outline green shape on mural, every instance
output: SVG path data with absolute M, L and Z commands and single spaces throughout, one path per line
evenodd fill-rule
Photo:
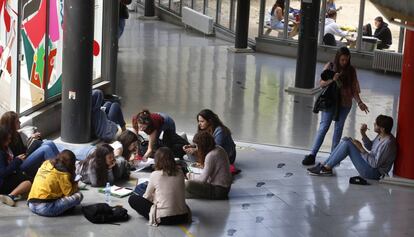
M 28 79 L 30 82 L 31 70 L 33 63 L 34 51 L 26 34 L 24 30 L 21 30 L 22 40 L 23 38 L 24 53 L 26 61 L 27 71 L 28 75 Z
M 61 93 L 62 85 L 62 77 L 61 75 L 55 83 L 54 83 L 50 89 L 48 89 L 48 99 L 60 94 Z
M 39 75 L 39 79 L 42 86 L 43 84 L 44 71 L 45 61 L 45 49 L 43 43 L 38 49 L 36 53 L 37 55 L 36 67 L 36 71 Z

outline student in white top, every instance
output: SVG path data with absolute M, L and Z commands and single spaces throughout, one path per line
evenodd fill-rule
M 173 152 L 168 147 L 160 147 L 155 154 L 155 171 L 151 173 L 147 189 L 145 193 L 142 197 L 134 194 L 130 196 L 128 201 L 131 207 L 144 217 L 149 220 L 149 224 L 154 226 L 161 225 L 173 225 L 191 222 L 191 213 L 189 208 L 185 202 L 185 192 L 184 175 L 180 167 L 176 165 Z

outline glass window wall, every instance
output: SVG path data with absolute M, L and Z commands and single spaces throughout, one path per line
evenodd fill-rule
M 38 106 L 45 105 L 46 101 L 60 95 L 62 86 L 63 34 L 63 0 L 50 0 L 48 1 L 39 1 L 39 4 L 35 6 L 24 4 L 24 1 L 6 1 L 0 8 L 0 19 L 9 19 L 6 21 L 0 21 L 0 112 L 12 110 L 22 113 L 28 113 Z M 99 79 L 101 76 L 101 57 L 103 6 L 103 0 L 95 0 L 95 27 L 93 79 Z M 22 24 L 19 25 L 19 16 Z M 18 4 L 22 4 L 19 8 Z

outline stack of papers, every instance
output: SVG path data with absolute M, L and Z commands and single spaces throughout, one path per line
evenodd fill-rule
M 152 158 L 148 158 L 146 162 L 142 161 L 141 161 L 136 165 L 135 166 L 136 170 L 134 171 L 136 172 L 140 171 L 155 164 L 154 159 Z

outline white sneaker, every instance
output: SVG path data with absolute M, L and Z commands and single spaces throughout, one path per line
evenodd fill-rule
M 0 201 L 5 204 L 13 207 L 14 205 L 15 207 L 15 202 L 13 198 L 8 195 L 0 195 Z

